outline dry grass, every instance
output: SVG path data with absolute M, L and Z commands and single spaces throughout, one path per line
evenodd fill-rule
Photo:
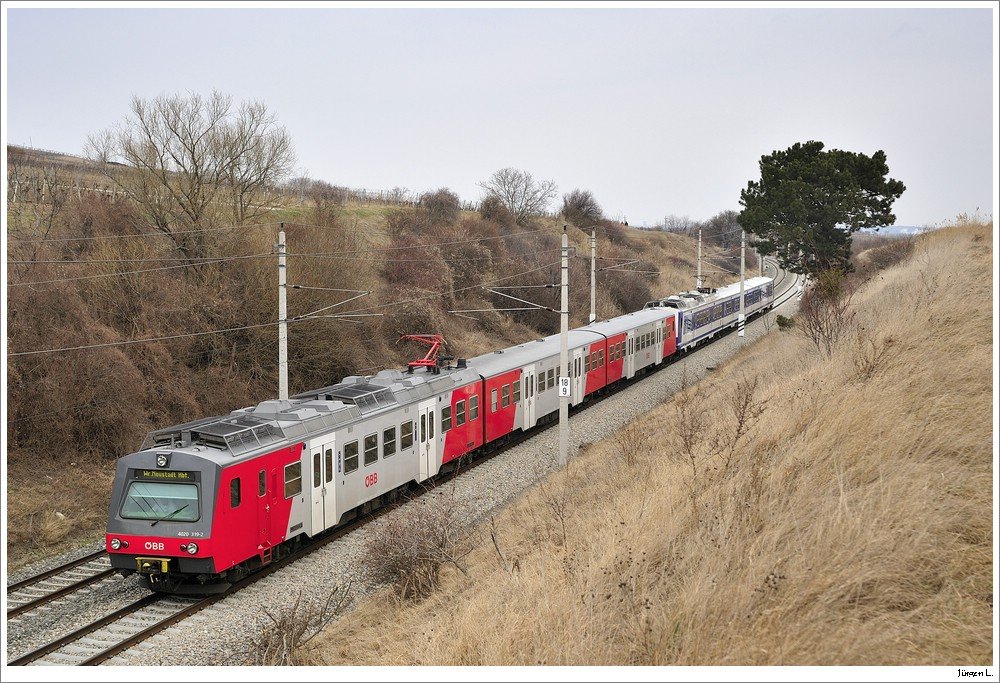
M 992 619 L 991 242 L 992 226 L 967 224 L 919 238 L 913 257 L 877 275 L 854 296 L 855 320 L 874 339 L 894 339 L 872 372 L 859 372 L 850 335 L 825 358 L 799 335 L 772 335 L 738 355 L 688 394 L 713 421 L 694 446 L 694 467 L 669 450 L 678 409 L 668 402 L 639 421 L 653 446 L 626 466 L 619 438 L 590 446 L 574 462 L 498 514 L 465 564 L 466 574 L 445 570 L 440 588 L 420 605 L 405 604 L 385 590 L 316 638 L 322 658 L 328 664 L 520 665 L 524 664 L 777 665 L 800 664 L 911 665 L 990 664 Z M 732 412 L 739 382 L 755 381 L 763 409 L 759 422 L 744 435 L 727 473 L 713 440 L 714 421 Z
M 101 537 L 106 521 L 110 490 L 114 475 L 114 463 L 101 462 L 94 459 L 75 461 L 60 458 L 43 462 L 8 461 L 8 497 L 6 502 L 8 526 L 6 562 L 8 571 L 12 571 L 35 560 L 67 551 L 81 544 Z

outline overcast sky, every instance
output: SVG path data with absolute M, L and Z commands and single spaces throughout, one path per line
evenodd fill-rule
M 965 212 L 993 213 L 993 58 L 991 9 L 691 9 L 646 7 L 640 9 L 526 9 L 283 9 L 7 9 L 6 142 L 80 154 L 88 134 L 111 125 L 126 114 L 130 96 L 218 89 L 236 97 L 260 99 L 273 109 L 294 138 L 300 171 L 335 184 L 376 189 L 400 186 L 417 192 L 447 186 L 466 199 L 479 199 L 477 183 L 499 168 L 512 165 L 557 183 L 561 192 L 590 189 L 610 216 L 627 218 L 631 225 L 657 223 L 667 213 L 702 220 L 724 209 L 739 209 L 739 193 L 758 173 L 760 155 L 814 138 L 832 147 L 867 153 L 885 149 L 892 175 L 908 187 L 896 206 L 897 224 L 935 224 Z

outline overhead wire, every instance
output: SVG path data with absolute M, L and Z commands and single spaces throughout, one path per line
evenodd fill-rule
M 193 263 L 180 264 L 155 268 L 115 272 L 65 278 L 24 282 L 8 283 L 8 287 L 17 287 L 79 281 L 148 273 L 187 268 L 203 265 L 208 265 L 226 262 L 251 259 L 274 258 L 275 254 L 259 254 L 253 255 L 228 257 Z
M 226 333 L 274 326 L 280 324 L 280 321 L 269 322 L 211 330 L 162 336 L 135 340 L 128 340 L 49 349 L 43 349 L 8 353 L 8 357 L 19 357 L 123 346 Z M 457 292 L 480 288 L 486 285 L 481 284 L 467 287 L 432 293 L 419 297 L 369 306 L 344 312 L 344 314 L 361 313 L 404 305 L 429 299 L 442 297 Z M 497 279 L 493 282 L 504 282 L 512 279 L 548 268 L 554 267 L 559 262 L 555 262 Z M 301 322 L 317 318 L 307 318 L 289 319 L 285 323 Z
M 25 238 L 9 240 L 9 243 L 57 243 L 100 240 L 108 239 L 164 237 L 172 238 L 178 235 L 212 232 L 217 232 L 241 229 L 252 229 L 277 226 L 280 222 L 271 222 L 269 223 L 254 223 L 175 231 L 166 232 L 158 231 L 117 235 L 106 235 L 60 238 Z

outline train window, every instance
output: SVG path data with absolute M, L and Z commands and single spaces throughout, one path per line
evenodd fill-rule
M 396 427 L 387 428 L 383 433 L 383 458 L 387 458 L 395 454 L 396 450 Z
M 477 420 L 479 415 L 479 397 L 475 395 L 470 397 L 469 402 L 469 421 Z
M 237 508 L 241 502 L 241 481 L 239 477 L 233 478 L 230 483 L 230 505 L 231 509 Z
M 333 477 L 334 463 L 334 459 L 333 450 L 329 448 L 325 450 L 325 473 L 324 477 L 325 483 L 330 483 Z
M 442 433 L 447 433 L 451 429 L 452 423 L 452 408 L 449 406 L 444 406 L 441 411 L 442 429 Z
M 503 385 L 501 389 L 501 407 L 504 408 L 508 407 L 510 404 L 510 385 Z
M 357 470 L 359 465 L 359 454 L 358 441 L 355 440 L 345 445 L 344 450 L 344 473 L 347 474 L 351 473 Z
M 465 399 L 456 403 L 455 410 L 455 426 L 462 426 L 466 421 L 466 404 Z
M 543 392 L 545 389 L 545 374 L 543 370 L 537 377 L 538 382 L 537 383 L 537 389 L 539 393 Z
M 302 481 L 301 462 L 296 462 L 285 466 L 284 471 L 284 498 L 290 498 L 301 493 L 302 489 Z
M 598 353 L 598 355 L 599 367 L 603 367 L 605 364 L 605 354 L 604 349 L 600 349 Z
M 408 422 L 402 423 L 400 427 L 400 446 L 401 450 L 407 449 L 413 446 L 413 422 L 409 420 Z
M 434 439 L 435 435 L 435 412 L 431 411 L 428 415 L 428 440 Z
M 591 359 L 590 354 L 587 354 L 584 358 L 584 370 L 589 373 L 591 369 Z
M 521 382 L 522 381 L 518 380 L 512 383 L 513 393 L 513 402 L 518 403 L 521 398 Z
M 321 454 L 318 450 L 313 456 L 313 488 L 321 486 Z
M 427 415 L 423 414 L 420 417 L 418 437 L 418 441 L 421 443 L 427 443 L 426 416 Z
M 199 487 L 192 483 L 131 481 L 120 512 L 121 517 L 127 519 L 152 520 L 159 519 L 168 514 L 170 522 L 191 522 L 199 519 Z
M 491 402 L 490 400 L 491 405 L 490 412 L 495 413 L 498 408 L 498 396 L 496 388 L 492 389 L 490 394 Z
M 555 385 L 555 374 L 554 369 L 549 369 L 547 372 L 547 388 L 553 388 Z
M 364 464 L 367 466 L 377 462 L 378 458 L 378 443 L 377 434 L 366 435 L 364 439 Z
M 258 477 L 258 496 L 264 496 L 266 493 L 266 470 L 260 470 Z

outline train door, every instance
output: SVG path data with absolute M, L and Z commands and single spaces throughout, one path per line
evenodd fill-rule
M 271 530 L 271 513 L 273 502 L 271 492 L 268 485 L 269 479 L 269 474 L 266 468 L 258 471 L 257 486 L 258 535 L 258 545 L 263 548 L 268 548 L 273 544 Z
M 523 369 L 522 376 L 523 385 L 522 388 L 522 394 L 525 414 L 524 421 L 524 428 L 527 429 L 535 426 L 536 416 L 536 378 L 534 366 Z
M 329 527 L 336 523 L 338 517 L 336 507 L 336 487 L 333 480 L 336 469 L 336 454 L 335 443 L 331 441 L 323 445 L 323 496 L 324 518 L 324 528 Z
M 422 481 L 437 473 L 438 453 L 435 422 L 435 399 L 418 404 L 416 430 L 420 480 Z
M 629 379 L 634 375 L 634 338 L 632 332 L 628 332 L 623 340 L 624 348 L 624 359 L 622 372 L 624 378 Z
M 334 465 L 334 442 L 315 446 L 311 450 L 312 518 L 311 529 L 314 534 L 322 531 L 336 522 L 336 512 L 334 504 L 334 488 L 332 484 Z
M 571 404 L 576 405 L 583 401 L 585 393 L 585 384 L 586 378 L 583 372 L 583 350 L 578 348 L 571 350 L 570 357 L 570 367 L 572 380 L 571 385 Z

